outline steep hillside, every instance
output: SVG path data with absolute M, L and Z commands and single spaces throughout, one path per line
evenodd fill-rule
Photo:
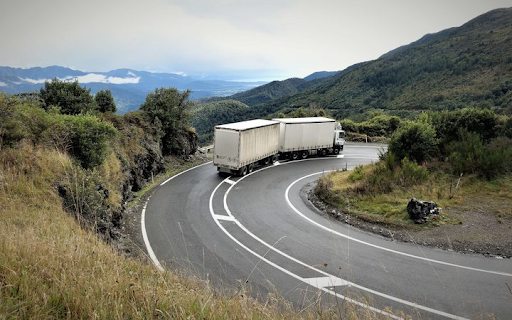
M 437 110 L 459 108 L 469 106 L 495 108 L 497 112 L 512 114 L 512 8 L 494 10 L 478 17 L 459 27 L 428 35 L 409 45 L 398 48 L 373 61 L 358 64 L 328 79 L 318 86 L 292 96 L 286 97 L 256 106 L 252 113 L 259 116 L 280 111 L 286 108 L 296 108 L 314 103 L 329 110 L 336 116 L 342 118 L 346 117 L 361 118 L 368 111 L 378 109 L 394 114 L 405 116 L 412 115 L 422 110 L 431 109 Z
M 241 102 L 234 100 L 223 100 L 223 101 L 204 103 L 192 112 L 191 124 L 196 130 L 199 136 L 199 142 L 202 143 L 213 141 L 213 127 L 220 124 L 245 120 L 245 116 L 249 109 L 249 106 Z

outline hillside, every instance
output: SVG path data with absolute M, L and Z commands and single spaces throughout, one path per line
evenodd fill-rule
M 318 86 L 287 97 L 260 104 L 251 110 L 252 116 L 263 116 L 290 108 L 296 108 L 314 103 L 331 111 L 333 115 L 339 118 L 350 117 L 361 120 L 369 110 L 383 110 L 391 114 L 406 116 L 411 116 L 422 110 L 435 109 L 433 110 L 452 109 L 470 106 L 482 108 L 491 107 L 501 113 L 512 114 L 512 8 L 491 11 L 476 18 L 459 27 L 445 30 L 435 34 L 427 35 L 417 41 L 389 52 L 378 59 L 353 66 L 326 80 Z
M 201 143 L 208 142 L 213 140 L 213 127 L 217 125 L 232 122 L 243 121 L 245 116 L 250 107 L 241 102 L 234 100 L 224 100 L 222 101 L 204 103 L 192 111 L 191 124 L 196 130 L 199 136 L 199 142 Z

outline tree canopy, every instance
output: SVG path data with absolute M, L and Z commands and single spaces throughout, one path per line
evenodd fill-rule
M 62 114 L 77 115 L 75 114 L 85 113 L 97 110 L 97 105 L 92 96 L 89 89 L 82 88 L 77 81 L 71 82 L 62 81 L 56 78 L 50 81 L 45 81 L 44 87 L 40 89 L 40 95 L 44 102 L 44 108 L 47 110 L 53 106 L 59 108 Z
M 114 99 L 110 90 L 101 90 L 96 93 L 95 97 L 95 101 L 98 107 L 99 111 L 103 113 L 108 112 L 110 112 L 115 113 L 117 108 L 116 107 L 116 103 L 115 105 Z

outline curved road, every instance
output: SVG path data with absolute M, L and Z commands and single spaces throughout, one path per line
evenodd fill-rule
M 512 260 L 490 258 L 474 255 L 466 255 L 397 242 L 344 225 L 320 214 L 307 200 L 306 189 L 323 173 L 334 170 L 351 169 L 358 165 L 377 160 L 380 147 L 369 145 L 346 145 L 342 156 L 308 159 L 304 161 L 286 162 L 258 170 L 244 178 L 220 177 L 211 163 L 194 168 L 164 182 L 149 198 L 142 215 L 142 228 L 148 251 L 157 267 L 178 268 L 209 280 L 218 288 L 233 287 L 246 289 L 254 295 L 265 297 L 269 293 L 276 293 L 302 307 L 307 307 L 321 291 L 323 303 L 341 305 L 343 299 L 352 305 L 388 315 L 384 310 L 402 311 L 414 317 L 429 318 L 476 319 L 494 315 L 502 319 L 512 318 Z

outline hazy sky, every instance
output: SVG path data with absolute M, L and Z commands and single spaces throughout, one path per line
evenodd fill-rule
M 350 0 L 130 0 L 0 0 L 0 35 L 2 42 L 0 53 L 0 65 L 18 67 L 61 65 L 84 71 L 105 71 L 120 68 L 165 72 L 183 72 L 190 75 L 224 75 L 231 78 L 282 79 L 295 76 L 303 77 L 315 71 L 328 70 L 341 70 L 355 63 L 375 59 L 390 50 L 418 39 L 426 34 L 461 25 L 469 20 L 494 8 L 512 7 L 512 0 Z

